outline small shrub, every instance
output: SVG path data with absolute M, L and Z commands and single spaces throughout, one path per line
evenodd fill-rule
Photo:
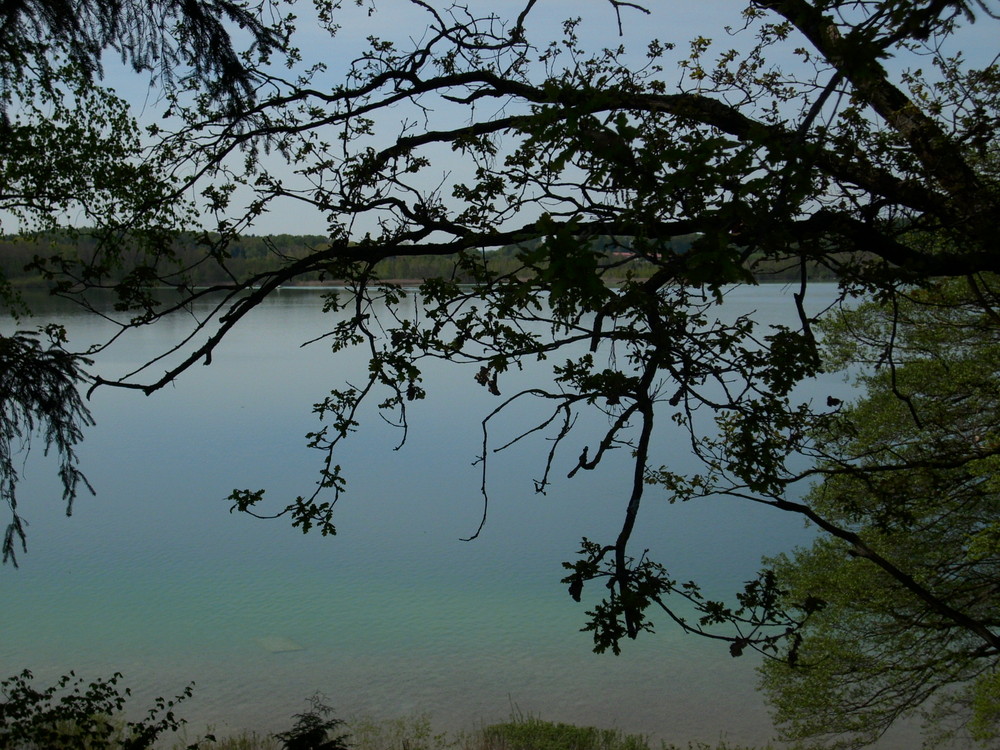
M 307 699 L 311 707 L 303 713 L 294 715 L 296 722 L 291 730 L 273 735 L 282 743 L 283 750 L 349 750 L 346 740 L 351 735 L 345 734 L 331 736 L 332 732 L 345 723 L 344 721 L 333 717 L 333 709 L 327 705 L 323 696 L 318 693 Z
M 281 750 L 277 740 L 271 735 L 263 735 L 250 731 L 244 731 L 237 734 L 219 738 L 213 738 L 208 744 L 204 741 L 198 746 L 200 750 Z M 173 750 L 184 750 L 188 747 L 182 744 L 174 746 Z

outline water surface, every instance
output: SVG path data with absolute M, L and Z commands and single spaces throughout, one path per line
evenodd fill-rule
M 230 515 L 225 498 L 234 487 L 266 487 L 275 507 L 312 489 L 320 454 L 305 447 L 304 434 L 316 427 L 310 406 L 346 380 L 361 381 L 366 363 L 358 354 L 332 356 L 322 344 L 298 346 L 331 326 L 315 291 L 285 290 L 271 299 L 224 343 L 210 367 L 196 367 L 177 383 L 152 397 L 105 388 L 96 391 L 91 404 L 99 424 L 88 433 L 80 459 L 99 496 L 79 499 L 72 519 L 63 515 L 51 461 L 32 455 L 21 494 L 30 542 L 20 570 L 0 569 L 0 671 L 8 675 L 27 667 L 46 680 L 72 669 L 89 678 L 122 671 L 141 703 L 196 682 L 195 696 L 181 711 L 195 727 L 279 729 L 315 690 L 325 693 L 340 715 L 396 716 L 426 711 L 440 728 L 466 728 L 507 717 L 513 707 L 552 720 L 617 727 L 681 743 L 697 739 L 763 743 L 771 734 L 765 707 L 754 691 L 753 657 L 731 659 L 725 647 L 684 635 L 666 622 L 617 656 L 592 654 L 589 634 L 579 632 L 586 607 L 573 602 L 559 581 L 581 538 L 613 539 L 628 498 L 628 457 L 614 455 L 601 470 L 556 483 L 545 497 L 531 492 L 547 443 L 539 440 L 491 459 L 491 512 L 479 540 L 461 542 L 477 527 L 482 509 L 476 458 L 482 439 L 479 421 L 497 402 L 473 381 L 474 368 L 430 368 L 427 401 L 412 405 L 410 442 L 395 452 L 395 432 L 372 419 L 343 447 L 349 487 L 338 508 L 337 537 L 304 536 L 286 524 Z M 633 548 L 646 547 L 680 579 L 698 578 L 717 591 L 734 590 L 755 571 L 758 559 L 809 539 L 799 519 L 726 501 L 672 507 L 653 489 L 645 501 Z M 100 357 L 101 372 L 122 372 L 165 347 L 182 329 L 179 322 L 139 332 Z M 770 286 L 733 292 L 728 310 L 756 309 L 773 321 L 792 312 L 790 289 Z M 105 322 L 60 311 L 75 341 L 97 340 L 109 331 Z M 661 434 L 657 448 L 670 459 L 685 456 L 682 435 Z M 555 476 L 564 476 L 585 436 L 570 444 Z M 818 287 L 817 305 L 833 296 L 833 287 Z

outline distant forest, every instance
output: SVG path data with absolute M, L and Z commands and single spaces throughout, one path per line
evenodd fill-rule
M 190 233 L 179 236 L 173 246 L 175 258 L 172 262 L 178 270 L 184 269 L 189 283 L 202 286 L 247 279 L 274 268 L 284 260 L 301 258 L 326 245 L 327 238 L 316 235 L 246 235 L 238 237 L 227 244 L 219 262 L 209 258 L 210 249 L 217 249 L 218 236 Z M 0 272 L 12 285 L 30 287 L 47 285 L 36 263 L 37 258 L 93 259 L 97 248 L 97 239 L 85 231 L 72 234 L 51 234 L 38 237 L 0 236 Z M 424 256 L 420 257 L 392 257 L 376 264 L 376 274 L 380 279 L 402 283 L 415 282 L 434 277 L 451 277 L 455 274 L 453 260 L 447 256 Z M 592 242 L 595 251 L 604 254 L 606 269 L 604 277 L 608 283 L 620 282 L 630 275 L 635 278 L 646 278 L 655 271 L 656 265 L 630 254 L 627 241 L 603 238 Z M 799 279 L 800 271 L 797 261 L 751 260 L 748 266 L 759 281 L 793 281 Z M 483 258 L 497 274 L 515 273 L 522 267 L 517 257 L 522 247 L 510 246 L 483 253 Z M 669 246 L 673 252 L 684 253 L 697 238 L 697 234 L 673 238 Z M 303 285 L 336 284 L 338 280 L 314 273 L 300 278 L 297 283 Z M 830 268 L 815 266 L 807 269 L 811 280 L 833 280 L 837 277 Z M 114 283 L 113 271 L 108 281 Z

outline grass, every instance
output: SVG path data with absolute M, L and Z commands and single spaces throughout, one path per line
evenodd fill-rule
M 476 750 L 650 750 L 647 738 L 641 735 L 625 734 L 616 730 L 583 727 L 569 724 L 548 722 L 535 717 L 517 716 L 508 722 L 484 727 L 480 730 Z

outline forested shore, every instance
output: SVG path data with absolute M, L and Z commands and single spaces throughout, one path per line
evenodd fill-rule
M 160 260 L 156 271 L 166 277 L 185 278 L 191 285 L 204 286 L 251 279 L 285 263 L 306 257 L 327 245 L 329 240 L 323 235 L 243 235 L 222 244 L 218 235 L 191 232 L 179 235 L 170 247 L 171 258 Z M 98 257 L 100 243 L 97 236 L 86 231 L 71 234 L 66 232 L 33 236 L 8 235 L 0 238 L 0 271 L 10 284 L 21 287 L 43 287 L 48 285 L 43 269 L 56 267 L 60 259 L 82 259 L 89 261 Z M 455 273 L 454 259 L 449 256 L 396 256 L 380 261 L 373 271 L 379 279 L 400 283 L 417 282 L 430 278 L 452 278 Z M 628 242 L 609 237 L 591 241 L 596 251 L 601 254 L 605 281 L 613 285 L 629 278 L 648 278 L 658 267 L 630 251 Z M 773 259 L 751 258 L 745 265 L 758 281 L 796 281 L 802 276 L 798 261 L 784 263 Z M 482 258 L 495 275 L 526 275 L 519 256 L 525 247 L 513 245 L 482 253 Z M 336 283 L 339 279 L 312 272 L 296 278 L 295 285 L 304 286 Z M 828 267 L 812 264 L 806 269 L 811 280 L 835 280 L 836 272 Z M 673 238 L 669 245 L 671 251 L 684 254 L 697 239 L 697 234 Z M 107 283 L 117 283 L 116 269 L 107 269 Z

